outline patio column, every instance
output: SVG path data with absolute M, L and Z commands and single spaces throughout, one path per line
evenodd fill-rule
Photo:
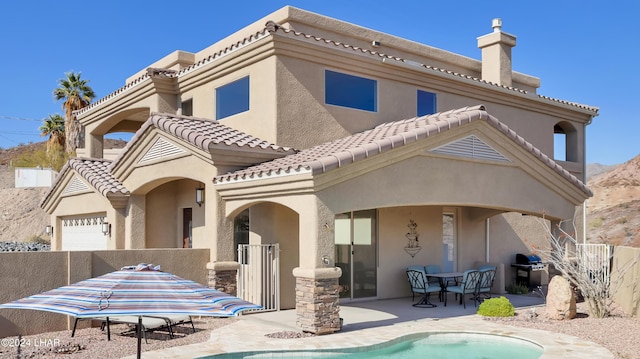
M 210 247 L 211 262 L 207 263 L 208 279 L 208 286 L 215 289 L 237 297 L 237 274 L 240 266 L 238 262 L 234 260 L 235 257 L 233 219 L 228 218 L 225 214 L 224 202 L 220 198 L 214 186 L 208 185 L 205 188 L 205 205 L 206 239 Z
M 129 199 L 127 210 L 128 212 L 125 221 L 125 234 L 124 249 L 142 249 L 146 247 L 145 219 L 146 203 L 145 195 L 134 195 L 132 194 Z
M 237 296 L 237 275 L 240 264 L 237 262 L 209 262 L 206 266 L 208 273 L 208 281 L 207 286 L 209 287 L 233 296 Z
M 303 331 L 318 334 L 328 334 L 340 330 L 338 279 L 342 274 L 340 269 L 334 266 L 334 237 L 332 229 L 334 225 L 334 214 L 319 200 L 314 196 L 310 196 L 305 199 L 305 204 L 300 212 L 300 267 L 294 269 L 293 274 L 296 279 L 296 304 L 297 324 Z
M 87 157 L 94 158 L 104 158 L 104 136 L 100 135 L 92 134 L 90 131 L 94 128 L 84 127 L 85 135 L 85 153 Z

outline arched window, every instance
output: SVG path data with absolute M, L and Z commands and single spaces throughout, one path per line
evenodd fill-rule
M 560 122 L 554 125 L 554 160 L 560 161 L 579 162 L 578 155 L 578 134 L 574 126 L 567 122 Z

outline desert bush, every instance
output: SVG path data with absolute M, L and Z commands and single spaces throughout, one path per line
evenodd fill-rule
M 528 294 L 529 292 L 529 288 L 525 285 L 517 283 L 514 283 L 509 285 L 506 289 L 508 293 L 513 294 L 519 295 L 524 294 Z
M 50 238 L 45 237 L 38 235 L 31 235 L 27 240 L 27 242 L 41 244 L 50 245 L 51 243 Z
M 507 317 L 514 316 L 515 311 L 514 307 L 506 297 L 502 296 L 500 297 L 487 299 L 482 302 L 479 306 L 477 314 L 484 316 L 499 317 Z
M 594 219 L 593 219 L 590 224 L 592 228 L 598 228 L 602 226 L 604 221 L 605 220 L 601 217 L 598 218 Z
M 13 167 L 22 167 L 29 168 L 33 167 L 50 168 L 58 172 L 70 157 L 60 145 L 56 146 L 53 146 L 49 153 L 44 146 L 28 151 L 23 152 L 15 159 L 11 162 Z
M 604 274 L 603 268 L 598 267 L 603 265 L 586 255 L 581 255 L 579 251 L 580 245 L 575 235 L 575 226 L 573 234 L 568 233 L 564 228 L 568 225 L 568 221 L 562 221 L 551 227 L 544 217 L 540 220 L 550 244 L 549 249 L 533 248 L 542 257 L 543 261 L 554 267 L 561 275 L 569 280 L 573 286 L 579 290 L 589 307 L 590 315 L 597 318 L 603 318 L 610 315 L 613 303 L 613 295 L 620 287 L 623 275 L 639 261 L 638 257 L 620 266 L 619 278 L 610 277 Z M 610 262 L 612 258 L 610 257 L 606 263 Z

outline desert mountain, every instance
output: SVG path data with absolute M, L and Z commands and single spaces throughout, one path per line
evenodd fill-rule
M 49 215 L 38 205 L 46 192 L 48 188 L 15 188 L 15 172 L 10 163 L 23 154 L 45 147 L 45 142 L 22 145 L 6 149 L 0 149 L 0 242 L 9 242 L 14 241 L 23 242 L 32 240 L 38 236 L 44 239 L 49 239 L 44 232 L 44 228 L 50 221 Z M 104 148 L 119 148 L 124 147 L 126 141 L 106 139 Z
M 612 169 L 592 177 L 587 182 L 587 186 L 593 191 L 594 195 L 587 203 L 587 238 L 589 242 L 640 247 L 640 155 Z

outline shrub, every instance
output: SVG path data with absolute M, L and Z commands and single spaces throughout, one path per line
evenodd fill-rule
M 524 294 L 528 294 L 529 292 L 529 288 L 525 285 L 517 283 L 513 283 L 515 284 L 508 285 L 506 289 L 509 294 L 515 294 L 519 295 Z
M 51 243 L 50 239 L 39 235 L 31 235 L 27 240 L 27 242 L 33 243 L 40 244 L 50 245 Z
M 492 298 L 484 300 L 480 305 L 478 309 L 478 314 L 483 316 L 498 317 L 507 317 L 514 316 L 515 311 L 514 307 L 506 297 L 502 296 L 498 298 Z
M 50 168 L 58 172 L 70 157 L 70 155 L 66 153 L 62 147 L 58 146 L 52 146 L 49 152 L 42 146 L 29 148 L 18 155 L 19 156 L 12 161 L 12 167 L 24 167 L 29 168 L 33 167 Z

